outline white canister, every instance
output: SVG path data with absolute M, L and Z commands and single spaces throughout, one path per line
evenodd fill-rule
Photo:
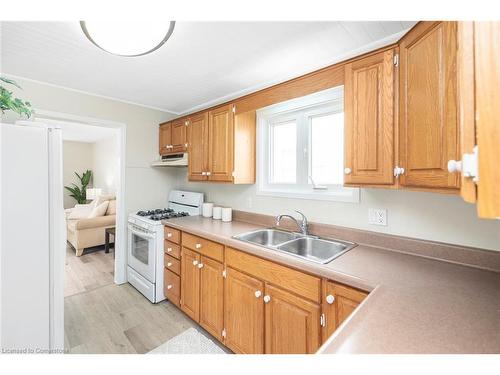
M 218 220 L 220 220 L 222 217 L 222 207 L 216 206 L 214 207 L 213 208 L 213 219 Z
M 203 203 L 202 208 L 202 216 L 205 217 L 212 217 L 213 212 L 213 208 L 214 204 L 212 203 Z
M 223 209 L 222 207 L 222 221 L 224 222 L 228 222 L 232 221 L 232 208 L 228 207 L 224 207 Z

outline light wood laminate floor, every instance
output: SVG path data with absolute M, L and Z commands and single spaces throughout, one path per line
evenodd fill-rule
M 114 260 L 112 251 L 106 255 L 103 250 L 85 254 L 81 257 L 76 257 L 73 249 L 68 245 L 66 261 L 65 306 L 65 346 L 69 353 L 145 353 L 151 350 L 191 327 L 196 327 L 200 332 L 204 331 L 170 302 L 164 301 L 158 304 L 153 304 L 129 284 L 117 285 L 113 283 Z

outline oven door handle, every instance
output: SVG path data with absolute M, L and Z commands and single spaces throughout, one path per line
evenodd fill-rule
M 141 237 L 150 239 L 154 239 L 155 237 L 154 235 L 146 232 L 136 230 L 130 225 L 128 225 L 128 229 L 132 232 L 131 233 Z

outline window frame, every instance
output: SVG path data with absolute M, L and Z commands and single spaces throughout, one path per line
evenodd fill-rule
M 322 200 L 359 203 L 359 188 L 352 188 L 341 185 L 326 185 L 327 190 L 314 188 L 309 179 L 309 173 L 312 173 L 312 129 L 311 125 L 312 117 L 327 115 L 343 111 L 343 86 L 338 86 L 333 88 L 263 108 L 257 111 L 257 195 L 305 199 Z M 272 174 L 272 139 L 271 130 L 273 125 L 289 122 L 295 120 L 297 144 L 296 157 L 296 179 L 302 183 L 289 184 L 285 183 L 279 184 L 271 183 Z M 307 121 L 307 127 L 299 125 Z M 300 155 L 307 151 L 307 157 Z

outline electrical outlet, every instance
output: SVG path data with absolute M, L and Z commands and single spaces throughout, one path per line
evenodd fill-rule
M 368 218 L 369 224 L 385 226 L 387 226 L 387 210 L 385 209 L 369 209 L 369 213 Z

